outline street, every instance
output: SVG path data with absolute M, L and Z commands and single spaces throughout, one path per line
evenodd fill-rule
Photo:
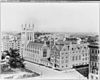
M 41 66 L 37 64 L 31 63 L 32 62 L 25 61 L 26 65 L 26 69 L 27 68 L 33 71 L 34 72 L 36 72 L 42 75 L 38 77 L 34 77 L 37 79 L 86 79 L 86 78 L 75 70 L 73 69 L 74 70 L 62 71 L 58 71 L 51 68 L 48 68 L 44 66 Z M 74 76 L 73 77 L 73 75 L 74 75 Z

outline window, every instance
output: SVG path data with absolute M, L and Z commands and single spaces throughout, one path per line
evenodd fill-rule
M 47 55 L 47 50 L 45 48 L 43 51 L 43 57 L 46 57 Z
M 68 49 L 69 51 L 69 47 L 68 45 Z
M 66 51 L 66 49 L 63 50 Z
M 87 60 L 87 57 L 84 59 Z
M 64 53 L 61 54 L 64 55 Z
M 61 58 L 64 59 L 64 57 Z
M 84 48 L 85 49 L 86 49 L 85 45 Z
M 98 49 L 98 53 L 99 55 L 99 51 Z
M 95 50 L 95 54 L 97 54 L 97 50 Z
M 63 65 L 62 68 L 64 67 Z
M 80 49 L 80 47 L 76 47 L 79 49 Z
M 79 55 L 79 60 L 81 60 L 81 55 Z
M 86 55 L 87 57 L 87 52 Z
M 98 77 L 96 77 L 96 80 L 98 80 Z
M 93 75 L 91 75 L 91 79 L 93 79 Z
M 92 50 L 92 53 L 94 53 L 94 50 Z
M 72 61 L 74 61 L 74 55 L 72 58 Z
M 77 57 L 76 55 L 76 59 L 77 61 Z
M 73 53 L 75 53 L 74 50 Z

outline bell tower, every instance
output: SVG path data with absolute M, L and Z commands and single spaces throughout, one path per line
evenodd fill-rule
M 30 41 L 34 41 L 34 24 L 30 25 L 32 24 L 25 24 L 23 25 L 22 23 L 22 43 L 26 43 L 25 44 Z
M 29 42 L 30 41 L 34 41 L 34 24 L 22 24 L 21 27 L 22 27 L 21 36 L 21 50 L 20 51 L 22 52 L 20 52 L 23 57 L 24 50 L 27 45 Z

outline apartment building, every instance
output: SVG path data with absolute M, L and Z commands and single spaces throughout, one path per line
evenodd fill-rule
M 89 47 L 90 51 L 89 49 L 90 56 L 89 65 L 89 80 L 100 80 L 100 46 L 99 42 L 92 42 L 93 43 L 90 43 Z
M 3 35 L 2 40 L 2 51 L 7 50 L 9 50 L 11 48 L 15 49 L 19 49 L 20 51 L 20 47 L 21 37 L 20 33 L 16 34 L 11 34 L 7 33 L 6 35 Z

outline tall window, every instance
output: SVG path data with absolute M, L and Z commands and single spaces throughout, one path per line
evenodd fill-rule
M 72 61 L 74 61 L 74 55 L 72 58 Z
M 79 60 L 81 60 L 81 55 L 79 55 Z
M 76 61 L 78 59 L 76 55 Z
M 91 74 L 91 79 L 93 79 L 93 76 Z
M 96 77 L 96 80 L 98 80 L 98 77 Z
M 99 55 L 99 51 L 98 49 L 98 53 Z
M 43 57 L 46 57 L 47 55 L 47 49 L 44 49 L 43 52 Z

